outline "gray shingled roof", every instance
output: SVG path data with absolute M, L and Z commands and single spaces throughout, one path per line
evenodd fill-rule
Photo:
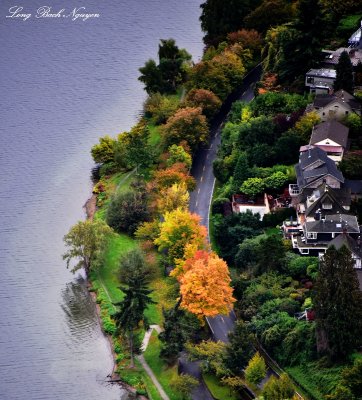
M 357 217 L 353 215 L 345 214 L 333 214 L 326 216 L 325 220 L 319 220 L 309 221 L 305 222 L 306 232 L 328 233 L 342 233 L 345 229 L 349 233 L 360 233 Z
M 347 144 L 349 129 L 344 125 L 339 122 L 334 120 L 329 121 L 323 122 L 315 126 L 312 133 L 311 138 L 311 144 L 317 143 L 323 140 L 330 139 L 337 143 L 346 149 Z
M 343 207 L 343 205 L 349 206 L 351 203 L 351 196 L 346 194 L 346 191 L 342 189 L 333 189 L 329 187 L 325 182 L 315 191 L 319 191 L 320 197 L 312 204 L 306 209 L 305 214 L 307 216 L 313 215 L 318 209 L 322 209 L 322 203 L 328 202 L 332 204 L 332 208 L 329 210 L 323 210 L 323 213 L 327 214 L 346 213 L 346 211 Z
M 342 234 L 335 237 L 328 245 L 328 247 L 334 246 L 337 250 L 341 248 L 342 246 L 346 246 L 350 251 L 354 253 L 360 257 L 362 257 L 362 252 L 361 243 L 359 246 L 356 240 L 349 235 L 344 233 L 342 233 Z
M 337 168 L 335 163 L 328 157 L 326 152 L 316 146 L 307 151 L 301 153 L 299 159 L 299 163 L 295 167 L 297 178 L 297 182 L 300 188 L 302 188 L 307 185 L 307 178 L 309 179 L 314 177 L 317 178 L 326 175 L 330 175 L 338 180 L 343 183 L 344 182 L 344 178 L 341 172 Z M 321 165 L 317 167 L 306 170 L 306 168 L 311 167 L 315 162 L 316 166 L 318 161 L 320 161 Z
M 341 104 L 348 104 L 351 108 L 353 110 L 361 110 L 361 105 L 352 95 L 347 92 L 343 90 L 339 90 L 332 95 L 328 94 L 317 94 L 315 98 L 312 106 L 320 108 L 325 107 L 330 103 L 334 101 L 336 101 Z

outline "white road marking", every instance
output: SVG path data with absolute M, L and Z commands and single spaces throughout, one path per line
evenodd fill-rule
M 203 171 L 205 171 L 205 166 L 204 164 Z
M 200 179 L 200 182 L 204 181 L 203 180 L 203 174 Z
M 197 200 L 195 206 L 197 207 L 198 206 L 198 202 Z
M 197 194 L 201 193 L 200 192 L 200 189 L 199 187 Z

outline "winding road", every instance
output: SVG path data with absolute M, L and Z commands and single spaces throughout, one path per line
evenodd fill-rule
M 232 103 L 237 100 L 242 100 L 248 102 L 254 98 L 254 83 L 260 79 L 261 73 L 261 66 L 259 65 L 250 72 L 244 79 L 243 85 L 228 98 L 223 105 L 220 111 L 211 123 L 209 144 L 200 149 L 195 156 L 191 172 L 192 176 L 196 179 L 196 188 L 190 195 L 190 211 L 200 215 L 202 224 L 207 227 L 209 233 L 209 217 L 212 198 L 215 182 L 215 178 L 213 172 L 213 162 L 217 155 L 218 148 L 221 142 L 221 131 L 231 107 Z M 229 316 L 225 315 L 221 315 L 211 318 L 207 318 L 207 322 L 213 335 L 214 340 L 219 341 L 228 342 L 228 333 L 233 330 L 236 318 L 233 310 Z

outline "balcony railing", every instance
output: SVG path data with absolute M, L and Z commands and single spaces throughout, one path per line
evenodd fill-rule
M 291 197 L 294 197 L 299 195 L 300 194 L 300 190 L 298 185 L 296 184 L 290 184 L 289 187 L 289 193 Z

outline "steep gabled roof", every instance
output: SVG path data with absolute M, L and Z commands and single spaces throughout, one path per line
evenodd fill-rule
M 326 152 L 317 147 L 314 147 L 302 153 L 301 152 L 299 159 L 299 163 L 295 167 L 297 178 L 298 187 L 302 188 L 308 184 L 321 177 L 329 175 L 333 177 L 342 183 L 344 182 L 344 178 L 342 174 L 338 169 L 333 161 L 327 156 Z
M 362 253 L 361 244 L 357 244 L 359 243 L 353 238 L 349 235 L 345 233 L 341 233 L 343 234 L 339 235 L 332 240 L 328 245 L 328 247 L 334 246 L 338 251 L 342 246 L 346 246 L 350 251 L 359 257 L 362 258 Z
M 340 145 L 346 149 L 347 144 L 349 129 L 344 125 L 339 122 L 334 120 L 329 121 L 323 122 L 315 126 L 312 133 L 310 143 L 314 144 L 324 140 L 328 139 L 332 140 Z
M 313 106 L 319 108 L 323 108 L 334 102 L 338 103 L 354 110 L 361 110 L 361 105 L 352 95 L 347 92 L 343 90 L 340 90 L 331 95 L 329 94 L 320 94 L 316 95 L 315 100 L 314 98 Z
M 333 189 L 329 187 L 325 182 L 315 191 L 319 192 L 320 196 L 306 209 L 305 213 L 306 217 L 313 215 L 319 210 L 323 211 L 323 214 L 334 214 L 338 213 L 343 214 L 347 212 L 342 205 L 350 205 L 351 201 L 350 195 L 349 198 L 349 204 L 343 204 L 339 201 L 341 200 L 345 203 L 346 201 L 345 197 L 340 195 L 338 192 L 343 190 L 341 189 Z M 328 203 L 332 205 L 332 209 L 323 209 L 323 204 Z

